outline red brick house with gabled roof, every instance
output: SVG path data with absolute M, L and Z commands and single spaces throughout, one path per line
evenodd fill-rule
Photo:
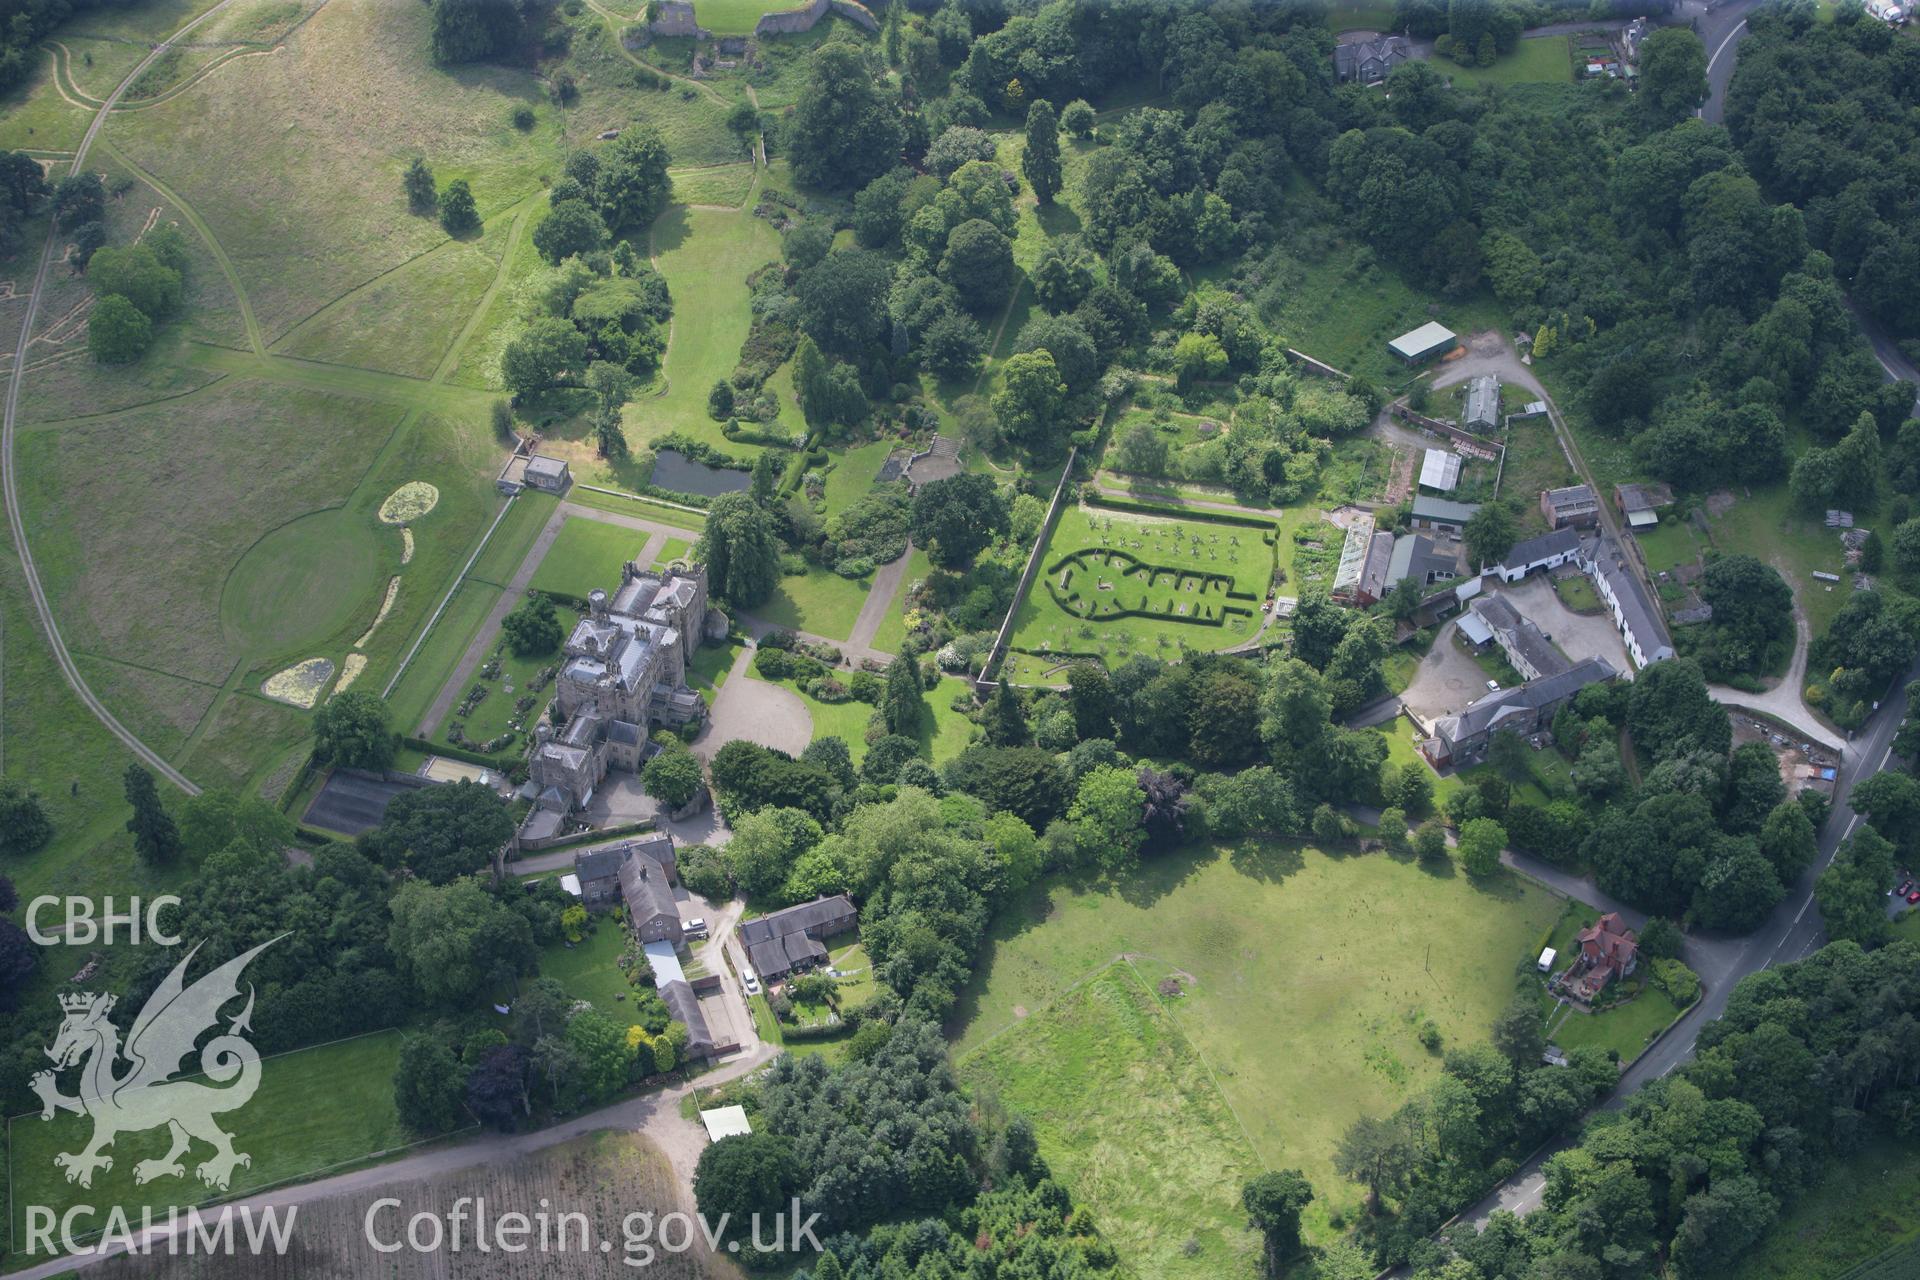
M 1618 912 L 1608 912 L 1577 935 L 1580 951 L 1578 958 L 1564 977 L 1564 983 L 1576 998 L 1589 1001 L 1599 994 L 1613 979 L 1629 977 L 1637 966 L 1637 935 L 1627 926 Z

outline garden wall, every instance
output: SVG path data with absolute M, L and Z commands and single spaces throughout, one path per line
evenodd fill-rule
M 1077 445 L 1070 450 L 1043 523 L 1038 532 L 1023 573 L 980 675 L 975 682 L 976 692 L 983 695 L 993 687 L 998 669 L 1005 657 L 1015 620 L 1040 569 L 1043 554 L 1058 521 L 1064 496 L 1077 459 Z

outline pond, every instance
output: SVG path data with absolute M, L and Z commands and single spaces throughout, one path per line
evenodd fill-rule
M 710 497 L 749 489 L 752 474 L 747 470 L 713 467 L 669 448 L 657 452 L 651 476 L 651 484 L 659 488 L 677 492 Z

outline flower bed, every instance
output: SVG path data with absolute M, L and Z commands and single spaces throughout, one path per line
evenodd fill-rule
M 316 657 L 304 661 L 271 676 L 262 685 L 262 692 L 266 697 L 303 709 L 310 709 L 315 705 L 321 693 L 333 676 L 335 665 L 331 659 Z
M 424 481 L 413 481 L 402 485 L 383 502 L 377 516 L 384 524 L 405 525 L 426 515 L 437 505 L 439 494 L 437 487 Z

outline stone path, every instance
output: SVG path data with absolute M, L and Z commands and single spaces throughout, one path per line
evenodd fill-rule
M 562 501 L 537 536 L 534 543 L 473 638 L 423 718 L 416 736 L 430 738 L 447 716 L 486 657 L 503 619 L 515 607 L 568 518 L 582 518 L 629 528 L 649 535 L 636 558 L 643 564 L 651 564 L 670 537 L 688 537 L 689 530 Z
M 870 656 L 888 662 L 893 655 L 874 650 L 871 643 L 899 595 L 911 561 L 913 548 L 909 541 L 906 553 L 876 570 L 870 592 L 855 623 L 845 648 L 857 658 Z

